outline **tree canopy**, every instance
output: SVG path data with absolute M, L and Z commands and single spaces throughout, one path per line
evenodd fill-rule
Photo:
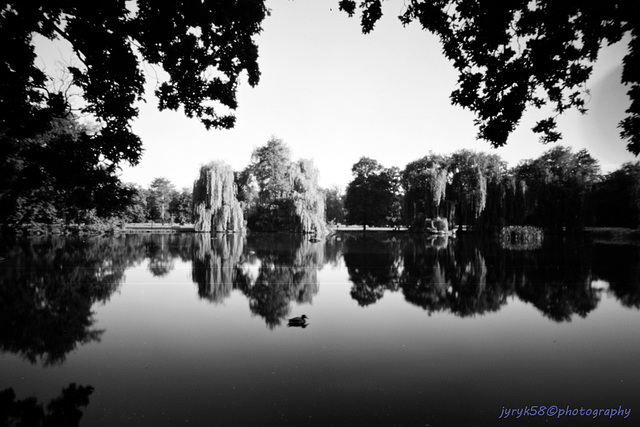
M 603 43 L 612 44 L 627 36 L 629 40 L 629 50 L 623 61 L 622 83 L 628 87 L 628 94 L 631 100 L 626 117 L 620 121 L 621 137 L 627 141 L 627 149 L 636 155 L 640 153 L 640 23 L 640 4 L 635 0 L 593 1 L 540 0 L 522 0 L 503 2 L 467 0 L 407 0 L 399 18 L 403 26 L 417 21 L 423 28 L 439 37 L 445 56 L 451 61 L 459 74 L 457 88 L 451 93 L 451 102 L 475 113 L 479 139 L 486 140 L 496 147 L 503 146 L 520 121 L 525 110 L 530 107 L 541 108 L 547 104 L 553 110 L 549 117 L 538 121 L 532 131 L 541 134 L 541 142 L 556 142 L 562 137 L 556 126 L 556 116 L 574 107 L 584 114 L 589 93 L 586 84 Z M 340 9 L 352 16 L 358 9 L 361 13 L 361 26 L 364 33 L 369 33 L 383 14 L 381 0 L 365 0 L 356 5 L 356 0 L 339 0 Z
M 249 228 L 258 231 L 288 231 L 323 234 L 326 232 L 325 222 L 325 195 L 318 185 L 318 172 L 311 160 L 301 159 L 295 162 L 291 160 L 291 152 L 288 146 L 282 139 L 272 136 L 265 146 L 256 148 L 252 154 L 252 161 L 245 171 L 237 174 L 237 182 L 240 188 L 239 193 L 239 200 L 246 204 L 245 208 Z
M 418 160 L 409 163 L 403 172 L 402 177 L 402 185 L 405 191 L 405 219 L 415 227 L 420 227 L 426 218 L 434 218 L 440 215 L 440 207 L 446 198 L 446 189 L 449 172 L 446 158 L 430 153 L 430 154 Z
M 386 169 L 375 160 L 367 157 L 362 157 L 352 167 L 353 179 L 347 187 L 344 202 L 344 206 L 347 212 L 347 221 L 352 224 L 361 224 L 365 230 L 367 225 L 374 226 L 385 226 L 399 222 L 398 202 L 399 180 L 399 171 L 396 167 Z
M 73 85 L 80 89 L 85 103 L 84 112 L 92 114 L 103 126 L 95 136 L 103 156 L 109 161 L 117 163 L 123 160 L 136 165 L 141 155 L 141 141 L 131 130 L 131 120 L 137 116 L 136 102 L 143 99 L 145 79 L 141 66 L 142 61 L 161 67 L 168 75 L 168 80 L 160 84 L 156 91 L 160 109 L 183 109 L 187 116 L 196 117 L 208 128 L 231 128 L 236 118 L 228 111 L 237 108 L 236 90 L 240 74 L 246 72 L 250 86 L 258 83 L 260 74 L 257 62 L 258 50 L 253 38 L 261 31 L 261 23 L 268 13 L 263 0 L 218 1 L 214 2 L 157 2 L 149 0 L 137 0 L 132 7 L 123 0 L 103 2 L 69 1 L 28 1 L 8 0 L 0 12 L 0 36 L 4 51 L 0 64 L 0 128 L 3 138 L 21 138 L 47 127 L 50 116 L 63 114 L 71 106 L 62 93 L 49 90 L 47 75 L 35 65 L 33 35 L 38 34 L 48 39 L 63 39 L 70 43 L 81 65 L 68 67 Z
M 49 130 L 38 134 L 31 138 L 25 138 L 13 147 L 12 154 L 2 158 L 2 167 L 0 167 L 0 223 L 10 224 L 53 223 L 57 221 L 74 222 L 90 222 L 97 216 L 103 218 L 109 217 L 124 209 L 130 202 L 134 191 L 121 185 L 114 165 L 103 161 L 100 151 L 91 135 L 91 129 L 79 123 L 77 119 L 71 115 L 65 118 L 58 118 L 51 121 Z M 0 142 L 2 139 L 2 133 L 0 129 Z M 6 150 L 6 145 L 0 144 Z
M 236 91 L 240 77 L 246 74 L 249 84 L 253 86 L 259 82 L 258 49 L 253 39 L 261 30 L 261 24 L 268 13 L 263 0 L 162 2 L 148 0 L 91 2 L 81 1 L 8 0 L 0 9 L 0 40 L 4 49 L 0 61 L 0 207 L 0 223 L 69 221 L 69 211 L 86 211 L 93 207 L 99 217 L 111 215 L 133 191 L 122 191 L 116 172 L 121 162 L 138 163 L 143 152 L 141 139 L 132 131 L 131 123 L 138 113 L 136 103 L 143 100 L 145 85 L 142 63 L 160 68 L 167 74 L 156 89 L 160 109 L 183 110 L 188 117 L 198 118 L 206 128 L 232 128 L 235 121 L 233 113 L 237 106 Z M 74 55 L 60 82 L 40 67 L 34 44 L 37 36 L 69 42 Z M 83 127 L 86 119 L 97 121 L 97 126 Z

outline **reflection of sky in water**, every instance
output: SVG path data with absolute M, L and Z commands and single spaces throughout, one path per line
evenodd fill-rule
M 192 262 L 175 258 L 173 269 L 161 277 L 154 277 L 148 267 L 148 260 L 126 270 L 124 282 L 106 303 L 94 304 L 96 327 L 105 330 L 100 341 L 78 346 L 61 366 L 44 368 L 21 361 L 15 354 L 0 354 L 0 388 L 11 386 L 21 398 L 33 395 L 46 402 L 72 381 L 93 386 L 95 390 L 83 415 L 86 425 L 174 425 L 186 423 L 193 425 L 281 425 L 285 424 L 326 425 L 332 422 L 342 425 L 424 425 L 446 425 L 453 420 L 469 425 L 494 425 L 503 406 L 544 405 L 634 408 L 640 389 L 640 373 L 636 365 L 640 347 L 640 312 L 623 307 L 608 290 L 607 282 L 598 282 L 595 287 L 603 290 L 596 309 L 585 318 L 573 316 L 571 322 L 555 322 L 543 316 L 538 308 L 511 295 L 498 311 L 462 318 L 446 310 L 430 313 L 406 301 L 402 291 L 384 291 L 383 298 L 363 308 L 352 297 L 348 272 L 343 260 L 317 268 L 317 290 L 311 303 L 290 302 L 290 316 L 308 315 L 310 324 L 308 328 L 266 327 L 264 318 L 252 313 L 246 296 L 237 288 L 216 304 L 198 296 L 198 286 L 192 281 Z M 262 263 L 257 258 L 240 265 L 254 284 Z M 583 419 L 550 420 L 556 425 L 583 425 Z
M 259 258 L 251 261 L 245 262 L 241 265 L 242 273 L 248 278 L 250 285 L 254 285 L 259 276 L 259 271 L 262 264 Z

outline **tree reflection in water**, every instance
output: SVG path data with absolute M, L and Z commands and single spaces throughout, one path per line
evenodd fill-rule
M 99 340 L 104 331 L 95 329 L 91 308 L 94 303 L 107 301 L 120 284 L 125 270 L 137 256 L 140 260 L 143 256 L 138 244 L 128 244 L 124 237 L 107 238 L 49 237 L 10 242 L 4 239 L 1 250 L 6 260 L 0 267 L 0 349 L 4 352 L 16 353 L 33 363 L 40 361 L 45 365 L 62 363 L 68 353 L 75 349 L 77 345 Z
M 175 259 L 178 258 L 185 262 L 191 260 L 191 250 L 192 239 L 190 234 L 180 233 L 172 234 L 138 234 L 127 236 L 132 240 L 136 240 L 139 244 L 144 246 L 144 256 L 149 260 L 148 265 L 148 270 L 156 277 L 163 277 L 170 273 L 175 267 Z
M 239 234 L 231 234 L 225 235 L 219 234 L 199 233 L 195 235 L 192 250 L 192 280 L 198 284 L 198 293 L 199 297 L 218 304 L 230 296 L 234 283 L 238 282 L 239 267 L 243 262 L 243 252 L 246 239 L 245 235 Z
M 347 267 L 349 279 L 352 283 L 351 294 L 352 298 L 356 300 L 360 306 L 368 306 L 382 298 L 386 290 L 394 291 L 398 289 L 399 269 L 400 260 L 398 255 L 401 242 L 394 237 L 380 236 L 375 236 L 364 234 L 345 235 L 343 258 Z
M 579 243 L 562 244 L 558 242 L 550 241 L 544 243 L 543 250 L 531 251 L 520 251 L 504 252 L 508 258 L 505 269 L 510 269 L 515 271 L 513 282 L 516 294 L 522 301 L 529 302 L 541 311 L 544 315 L 557 322 L 570 321 L 574 314 L 584 318 L 595 308 L 600 300 L 600 290 L 592 287 L 592 282 L 597 278 L 593 275 L 591 260 L 592 256 L 590 246 Z
M 7 426 L 79 426 L 83 413 L 81 409 L 89 405 L 89 397 L 93 392 L 93 386 L 78 386 L 72 383 L 63 389 L 60 396 L 52 400 L 47 406 L 45 411 L 42 404 L 32 397 L 17 400 L 14 390 L 10 388 L 0 391 L 0 425 Z
M 549 239 L 539 250 L 505 250 L 492 240 L 465 236 L 458 238 L 431 238 L 418 236 L 392 237 L 370 233 L 343 234 L 345 242 L 343 255 L 352 285 L 351 296 L 362 306 L 370 305 L 382 298 L 386 290 L 392 291 L 401 290 L 407 301 L 423 308 L 429 313 L 447 311 L 462 317 L 498 311 L 510 296 L 517 296 L 520 300 L 531 303 L 547 317 L 557 322 L 570 321 L 574 315 L 584 317 L 597 307 L 602 289 L 593 285 L 596 280 L 608 281 L 610 291 L 625 305 L 640 309 L 640 249 L 632 246 L 591 245 L 586 242 L 559 242 Z
M 631 308 L 640 309 L 640 248 L 636 246 L 632 247 L 625 245 L 618 245 L 614 244 L 604 245 L 595 245 L 593 256 L 593 265 L 595 278 L 609 282 L 609 291 L 625 306 Z
M 506 250 L 490 239 L 465 236 L 454 238 L 430 238 L 411 235 L 369 233 L 339 233 L 322 242 L 312 243 L 300 235 L 276 234 L 223 235 L 210 234 L 134 235 L 110 237 L 55 237 L 0 241 L 0 253 L 6 260 L 0 264 L 0 351 L 15 353 L 33 363 L 40 362 L 46 365 L 62 363 L 67 354 L 82 344 L 99 340 L 104 331 L 95 328 L 91 308 L 94 303 L 107 301 L 123 280 L 125 269 L 147 260 L 150 273 L 165 276 L 175 267 L 175 258 L 192 262 L 192 279 L 198 286 L 198 296 L 214 303 L 222 302 L 236 289 L 247 297 L 251 312 L 263 318 L 270 329 L 282 325 L 289 315 L 291 302 L 308 303 L 318 291 L 318 271 L 325 263 L 340 268 L 340 261 L 344 261 L 353 299 L 362 307 L 373 305 L 388 292 L 401 291 L 407 301 L 431 313 L 444 311 L 463 317 L 498 311 L 512 296 L 531 304 L 545 316 L 557 322 L 570 321 L 575 315 L 585 317 L 596 308 L 604 291 L 610 293 L 625 306 L 640 310 L 640 247 L 546 240 L 541 248 L 534 250 Z M 609 286 L 597 285 L 597 281 L 607 282 Z
M 405 250 L 405 267 L 402 286 L 408 301 L 418 304 L 428 311 L 448 310 L 459 316 L 466 316 L 485 313 L 499 310 L 509 296 L 516 295 L 523 301 L 530 302 L 546 316 L 556 321 L 570 321 L 573 314 L 584 316 L 596 307 L 599 297 L 596 289 L 591 287 L 592 278 L 589 273 L 588 255 L 582 250 L 554 250 L 552 245 L 545 250 L 525 251 L 504 250 L 491 241 L 482 241 L 466 238 L 457 240 L 443 248 L 437 248 L 426 245 L 409 245 Z
M 200 297 L 216 302 L 220 302 L 229 296 L 233 289 L 237 289 L 247 296 L 252 313 L 264 318 L 268 327 L 272 329 L 280 325 L 290 313 L 290 302 L 308 303 L 318 291 L 317 269 L 323 265 L 324 246 L 310 242 L 298 235 L 280 234 L 260 234 L 254 233 L 249 235 L 228 235 L 204 234 L 196 236 L 193 251 L 193 268 L 192 277 L 197 283 Z
M 336 266 L 343 258 L 351 286 L 351 297 L 364 307 L 371 305 L 383 298 L 385 292 L 401 291 L 407 301 L 423 308 L 429 313 L 447 311 L 462 317 L 479 315 L 500 310 L 511 296 L 533 305 L 547 317 L 558 322 L 570 321 L 574 314 L 585 318 L 598 304 L 603 290 L 592 285 L 595 280 L 609 282 L 609 291 L 626 306 L 640 308 L 640 247 L 593 244 L 584 241 L 562 242 L 547 239 L 541 248 L 533 250 L 514 250 L 501 248 L 497 241 L 481 236 L 464 235 L 458 238 L 357 232 L 337 234 L 320 243 L 310 243 L 302 236 L 285 234 L 214 235 L 204 234 L 194 236 L 193 251 L 193 279 L 197 284 L 200 297 L 219 303 L 229 296 L 233 289 L 238 289 L 248 297 L 252 312 L 264 318 L 270 328 L 280 325 L 289 313 L 290 301 L 309 302 L 318 289 L 317 270 L 326 263 Z

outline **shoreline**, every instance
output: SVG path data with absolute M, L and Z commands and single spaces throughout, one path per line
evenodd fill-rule
M 127 223 L 120 227 L 97 227 L 90 225 L 38 225 L 34 227 L 25 226 L 18 229 L 3 227 L 3 234 L 12 234 L 24 236 L 60 235 L 64 236 L 75 235 L 102 235 L 150 233 L 148 234 L 195 233 L 194 224 L 183 224 Z M 589 238 L 595 243 L 620 244 L 631 244 L 640 245 L 640 229 L 635 229 L 619 227 L 586 227 L 582 235 Z M 446 234 L 410 232 L 407 227 L 369 227 L 365 230 L 360 226 L 342 226 L 338 228 L 334 227 L 329 228 L 325 238 L 338 234 L 346 233 L 401 234 L 410 234 L 430 236 L 444 236 L 455 237 L 457 233 Z

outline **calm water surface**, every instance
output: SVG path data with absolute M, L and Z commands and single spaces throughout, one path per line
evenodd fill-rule
M 289 235 L 212 236 L 208 235 L 129 235 L 110 238 L 45 238 L 0 242 L 0 392 L 0 410 L 39 411 L 47 417 L 63 412 L 81 416 L 81 426 L 165 425 L 431 425 L 637 425 L 640 414 L 640 249 L 632 246 L 547 241 L 541 249 L 525 251 L 502 248 L 496 243 L 467 236 L 450 239 L 432 239 L 390 234 L 355 233 L 315 243 Z M 521 408 L 536 405 L 591 409 L 622 408 L 631 410 L 629 418 L 555 417 L 544 416 L 500 419 L 503 407 Z M 287 318 L 304 314 L 310 318 L 306 328 L 287 327 Z

